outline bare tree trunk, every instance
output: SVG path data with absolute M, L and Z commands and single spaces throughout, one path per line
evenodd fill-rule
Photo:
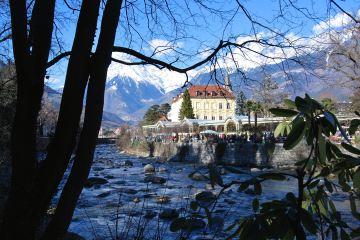
M 100 127 L 102 118 L 105 86 L 106 81 L 107 69 L 111 62 L 111 55 L 118 23 L 122 1 L 120 0 L 108 0 L 105 7 L 97 49 L 92 59 L 92 68 L 87 93 L 87 97 L 84 123 L 73 166 L 69 177 L 61 195 L 55 214 L 46 230 L 42 239 L 61 239 L 64 235 L 70 223 L 80 194 L 86 181 L 91 167 L 98 134 Z
M 32 221 L 38 224 L 49 205 L 53 196 L 56 192 L 59 184 L 67 167 L 76 142 L 76 138 L 83 106 L 83 99 L 85 90 L 89 75 L 91 50 L 95 36 L 100 0 L 84 0 L 82 4 L 76 31 L 72 49 L 72 53 L 69 60 L 60 109 L 59 115 L 54 137 L 48 148 L 48 153 L 46 158 L 40 165 L 36 182 L 33 191 L 35 196 L 32 205 Z
M 32 224 L 29 220 L 30 210 L 30 202 L 33 196 L 30 190 L 34 182 L 37 167 L 36 150 L 36 141 L 37 119 L 41 104 L 46 70 L 46 65 L 50 51 L 55 4 L 55 0 L 43 1 L 36 1 L 33 8 L 30 26 L 30 32 L 28 35 L 27 26 L 27 12 L 25 0 L 10 0 L 13 46 L 17 78 L 17 102 L 12 134 L 12 173 L 10 190 L 5 209 L 2 228 L 0 233 L 3 239 L 30 239 L 34 237 L 35 232 Z
M 257 120 L 258 114 L 255 110 L 254 115 L 254 121 L 255 131 L 257 127 Z

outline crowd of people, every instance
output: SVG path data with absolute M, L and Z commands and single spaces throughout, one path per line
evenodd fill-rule
M 279 137 L 275 138 L 273 132 L 269 131 L 263 131 L 265 132 L 253 133 L 248 133 L 246 132 L 238 134 L 226 134 L 222 133 L 218 134 L 207 134 L 195 133 L 191 134 L 187 133 L 178 134 L 180 133 L 164 134 L 159 134 L 151 136 L 146 137 L 146 141 L 161 142 L 187 142 L 185 143 L 194 142 L 205 142 L 209 141 L 216 142 L 239 143 L 244 143 L 248 142 L 257 143 L 281 143 L 285 141 L 285 137 Z

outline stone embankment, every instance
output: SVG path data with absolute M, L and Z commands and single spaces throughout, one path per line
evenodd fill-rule
M 306 158 L 309 151 L 305 144 L 300 144 L 293 149 L 288 151 L 284 149 L 282 144 L 275 144 L 263 143 L 259 144 L 251 143 L 204 143 L 200 142 L 186 143 L 162 143 L 154 142 L 128 147 L 123 149 L 125 152 L 139 156 L 151 156 L 156 157 L 163 161 L 185 162 L 192 163 L 201 163 L 205 164 L 214 163 L 223 163 L 228 165 L 243 166 L 269 167 L 284 168 L 291 168 L 297 160 Z

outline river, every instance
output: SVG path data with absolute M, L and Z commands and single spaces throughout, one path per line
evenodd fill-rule
M 169 232 L 170 220 L 160 218 L 159 213 L 166 211 L 172 213 L 177 212 L 183 217 L 190 211 L 189 204 L 196 194 L 206 189 L 217 193 L 221 188 L 210 189 L 209 181 L 195 181 L 187 176 L 200 166 L 187 163 L 165 163 L 157 162 L 150 158 L 140 158 L 121 153 L 114 144 L 97 145 L 94 161 L 89 177 L 97 180 L 99 184 L 90 185 L 83 190 L 78 202 L 69 231 L 76 233 L 87 239 L 133 239 L 135 235 L 140 239 L 180 239 L 180 234 Z M 224 221 L 224 229 L 235 220 L 252 213 L 252 200 L 257 196 L 238 191 L 238 187 L 234 186 L 224 192 L 213 210 L 214 224 L 193 232 L 187 238 L 192 239 L 223 239 L 228 233 L 221 230 Z M 283 198 L 288 191 L 296 192 L 296 183 L 292 178 L 285 181 L 266 181 L 263 185 L 263 194 L 258 197 L 260 202 Z M 144 183 L 144 165 L 150 163 L 155 167 L 157 176 L 165 178 L 167 183 L 162 184 Z M 340 193 L 332 195 L 339 208 L 344 212 L 345 218 L 352 219 L 347 209 L 346 196 Z M 234 180 L 244 180 L 249 176 L 227 173 L 222 176 L 225 183 Z M 247 172 L 251 169 L 243 169 Z

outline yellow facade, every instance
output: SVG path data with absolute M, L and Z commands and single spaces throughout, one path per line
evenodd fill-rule
M 192 105 L 195 117 L 195 118 L 199 119 L 210 120 L 224 120 L 229 117 L 233 117 L 235 114 L 235 100 L 233 99 L 217 98 L 191 98 Z

